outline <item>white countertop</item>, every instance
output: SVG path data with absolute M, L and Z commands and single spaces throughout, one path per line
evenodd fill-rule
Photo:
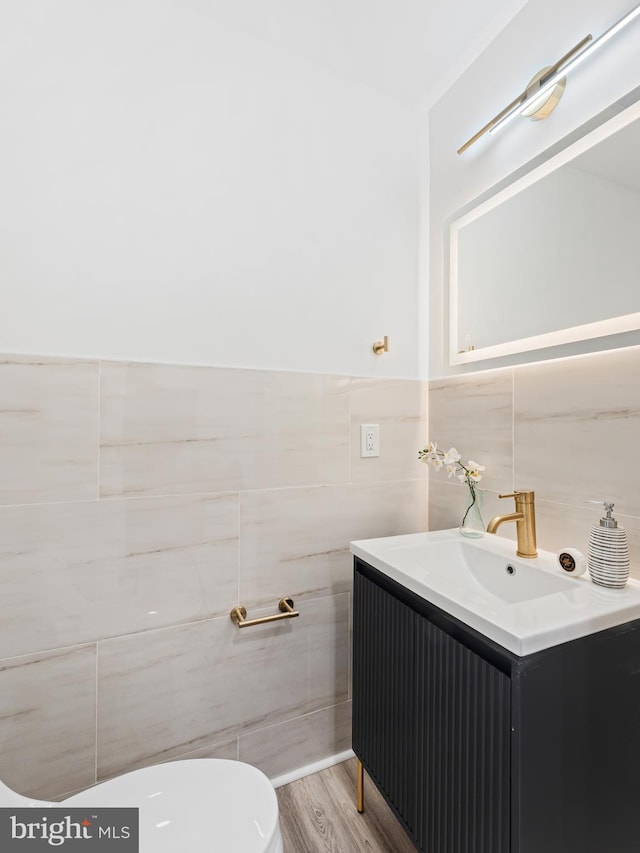
M 455 529 L 355 541 L 351 543 L 351 552 L 397 582 L 515 654 L 522 656 L 640 618 L 640 582 L 630 579 L 624 589 L 611 589 L 595 585 L 587 574 L 581 577 L 568 576 L 558 565 L 555 554 L 541 550 L 535 559 L 523 559 L 515 556 L 516 543 L 490 533 L 479 539 L 466 539 Z M 515 570 L 512 574 L 506 571 L 507 564 Z

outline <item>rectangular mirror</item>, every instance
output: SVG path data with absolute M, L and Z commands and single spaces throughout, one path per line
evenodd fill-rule
M 599 338 L 640 329 L 640 101 L 636 102 L 454 220 L 450 226 L 450 364 L 455 365 Z

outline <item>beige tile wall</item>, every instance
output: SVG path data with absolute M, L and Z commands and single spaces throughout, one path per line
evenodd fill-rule
M 6 356 L 0 366 L 0 778 L 24 794 L 54 799 L 130 768 L 186 756 L 240 757 L 277 776 L 350 747 L 350 540 L 426 529 L 427 470 L 416 461 L 416 449 L 426 441 L 426 383 L 296 373 Z M 252 616 L 275 612 L 281 596 L 290 594 L 302 614 L 296 620 L 240 631 L 229 621 L 229 609 L 240 601 Z M 379 459 L 359 459 L 359 423 L 380 423 L 382 454 Z
M 633 575 L 640 579 L 640 488 L 638 453 L 640 442 L 640 347 L 625 349 L 430 382 L 429 407 L 429 437 L 443 446 L 455 445 L 463 455 L 488 466 L 484 480 L 484 522 L 505 509 L 496 496 L 502 490 L 533 488 L 536 493 L 536 512 L 539 547 L 552 551 L 571 545 L 586 553 L 590 526 L 600 518 L 600 508 L 587 502 L 613 499 L 617 518 L 629 531 Z M 430 494 L 430 528 L 441 529 L 458 525 L 465 498 L 463 486 L 451 483 L 442 472 L 431 475 Z M 514 539 L 514 532 L 505 524 L 498 533 Z

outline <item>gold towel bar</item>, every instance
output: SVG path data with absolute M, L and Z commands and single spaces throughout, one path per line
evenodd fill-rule
M 249 620 L 246 619 L 247 613 L 246 608 L 239 605 L 233 608 L 230 613 L 230 619 L 240 628 L 268 623 L 279 620 L 291 618 L 299 616 L 299 611 L 294 610 L 294 603 L 291 598 L 285 597 L 280 600 L 278 605 L 280 613 L 268 616 L 256 618 Z

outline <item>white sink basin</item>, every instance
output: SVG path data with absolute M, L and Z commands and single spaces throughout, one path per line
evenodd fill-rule
M 542 550 L 534 560 L 515 556 L 516 543 L 490 533 L 479 539 L 464 539 L 456 529 L 351 542 L 352 553 L 409 589 L 511 651 L 521 656 L 639 618 L 640 614 L 640 583 L 632 580 L 621 590 L 606 589 L 593 584 L 588 576 L 576 578 L 565 574 L 559 567 L 554 554 Z

